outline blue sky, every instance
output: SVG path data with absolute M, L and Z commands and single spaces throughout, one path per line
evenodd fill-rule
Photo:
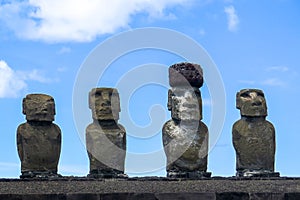
M 116 0 L 105 1 L 88 0 L 66 0 L 60 1 L 32 0 L 26 1 L 0 0 L 0 131 L 1 135 L 0 156 L 0 177 L 18 177 L 20 173 L 20 164 L 16 147 L 16 127 L 26 120 L 21 110 L 22 98 L 29 93 L 45 93 L 55 97 L 57 113 L 55 123 L 62 128 L 62 149 L 59 166 L 59 173 L 66 175 L 85 176 L 88 172 L 89 164 L 82 137 L 84 132 L 78 128 L 73 118 L 73 93 L 77 76 L 85 60 L 99 44 L 123 32 L 148 27 L 156 27 L 174 30 L 191 38 L 203 47 L 217 66 L 223 81 L 226 95 L 226 115 L 223 129 L 217 142 L 210 151 L 208 169 L 215 176 L 232 176 L 235 172 L 235 154 L 231 140 L 231 128 L 234 122 L 240 118 L 239 112 L 235 107 L 235 93 L 244 88 L 258 88 L 264 90 L 267 101 L 269 115 L 267 119 L 273 123 L 276 129 L 276 169 L 283 176 L 299 176 L 300 161 L 297 157 L 299 151 L 300 129 L 299 125 L 300 111 L 298 107 L 300 86 L 300 61 L 299 57 L 300 47 L 300 3 L 295 0 L 236 1 L 232 0 L 135 0 L 128 1 Z M 128 132 L 128 152 L 136 154 L 154 152 L 162 149 L 161 132 L 143 133 L 143 127 L 147 126 L 159 116 L 158 120 L 161 126 L 170 118 L 170 113 L 166 110 L 167 88 L 157 84 L 150 84 L 139 87 L 130 97 L 129 101 L 121 98 L 122 114 L 128 108 L 130 118 L 140 129 L 139 133 Z M 113 87 L 129 73 L 142 66 L 151 63 L 162 64 L 160 79 L 168 80 L 167 67 L 174 63 L 184 61 L 180 56 L 156 49 L 143 49 L 126 54 L 114 61 L 96 86 L 103 87 Z M 139 160 L 129 157 L 126 162 L 126 170 L 131 176 L 166 175 L 163 167 L 164 157 L 160 155 L 150 160 Z M 207 84 L 201 89 L 204 102 L 203 111 L 205 124 L 210 124 L 212 106 Z M 82 98 L 82 107 L 88 112 L 87 95 Z M 145 73 L 135 79 L 144 80 L 154 75 Z M 131 124 L 121 115 L 120 121 L 126 128 Z M 160 167 L 142 171 L 152 165 Z M 83 120 L 90 123 L 91 115 Z M 151 108 L 156 105 L 157 110 Z M 140 171 L 136 175 L 133 171 Z

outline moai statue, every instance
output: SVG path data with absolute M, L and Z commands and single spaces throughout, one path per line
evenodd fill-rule
M 21 174 L 20 178 L 42 178 L 61 177 L 57 172 L 57 168 L 59 160 L 61 148 L 61 130 L 57 125 L 53 123 L 55 114 L 55 105 L 54 100 L 51 96 L 43 94 L 28 94 L 23 100 L 23 113 L 26 117 L 27 122 L 20 125 L 17 130 L 17 145 L 19 157 L 21 161 Z
M 240 111 L 241 115 L 241 119 L 236 122 L 233 126 L 232 133 L 233 139 L 233 143 L 236 153 L 236 176 L 241 177 L 278 177 L 279 173 L 274 171 L 275 143 L 275 131 L 274 127 L 270 122 L 266 120 L 267 112 L 267 107 L 265 97 L 263 91 L 256 89 L 244 89 L 236 94 L 236 106 Z
M 167 176 L 177 178 L 195 178 L 210 177 L 211 173 L 207 172 L 208 136 L 208 128 L 202 121 L 202 103 L 201 94 L 199 89 L 203 84 L 203 71 L 199 64 L 185 63 L 180 63 L 170 66 L 169 71 L 169 83 L 171 87 L 168 92 L 168 110 L 170 110 L 172 119 L 168 121 L 164 124 L 162 132 L 164 149 L 167 157 Z
M 117 89 L 111 88 L 93 88 L 89 94 L 89 108 L 91 109 L 93 121 L 86 129 L 86 142 L 87 150 L 90 162 L 90 172 L 88 177 L 97 178 L 125 178 L 128 176 L 124 174 L 124 169 L 126 150 L 126 133 L 125 129 L 122 125 L 118 124 L 120 108 L 120 101 Z

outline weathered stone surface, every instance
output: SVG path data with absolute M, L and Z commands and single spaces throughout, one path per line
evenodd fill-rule
M 258 89 L 244 89 L 237 93 L 236 98 L 236 105 L 237 109 L 240 109 L 241 116 L 254 117 L 260 117 L 267 116 L 267 107 L 265 97 L 263 91 Z
M 227 192 L 223 193 L 217 193 L 216 196 L 216 200 L 224 200 L 228 199 L 233 200 L 249 200 L 249 194 L 244 192 Z
M 137 178 L 125 180 L 121 179 L 94 179 L 69 177 L 71 178 L 60 178 L 55 180 L 35 179 L 0 179 L 0 199 L 8 200 L 37 199 L 72 200 L 83 200 L 87 199 L 91 200 L 110 199 L 150 199 L 173 199 L 247 199 L 251 200 L 264 199 L 276 200 L 291 199 L 300 199 L 300 178 L 276 177 L 270 178 L 238 177 L 224 178 L 218 177 L 198 180 L 167 178 Z
M 185 200 L 216 200 L 216 195 L 213 193 L 163 193 L 161 194 L 157 194 L 155 195 L 157 200 L 172 200 L 176 199 Z
M 168 110 L 170 110 L 172 119 L 180 121 L 190 121 L 194 120 L 198 121 L 202 119 L 202 103 L 201 94 L 198 88 L 188 87 L 174 87 L 174 88 L 168 90 Z
M 177 122 L 173 120 L 168 120 L 170 121 L 166 122 L 163 128 L 163 143 L 165 152 L 167 156 L 167 163 L 170 163 L 167 167 L 167 172 L 171 174 L 175 172 L 175 173 L 179 173 L 183 171 L 186 173 L 189 172 L 206 172 L 207 168 L 208 141 L 208 129 L 206 125 L 201 121 L 189 122 Z
M 93 119 L 98 120 L 118 120 L 119 118 L 119 112 L 121 111 L 120 106 L 120 102 L 119 95 L 117 89 L 111 88 L 94 88 L 90 91 L 89 96 L 89 107 L 92 111 L 92 115 Z
M 249 198 L 251 200 L 284 200 L 284 193 L 250 193 Z
M 89 125 L 86 130 L 86 141 L 88 153 L 90 161 L 90 175 L 94 174 L 97 176 L 109 177 L 110 176 L 114 177 L 115 175 L 124 173 L 124 166 L 126 150 L 126 140 L 125 129 L 119 124 L 112 122 L 112 124 L 102 123 L 94 123 Z
M 233 143 L 236 150 L 237 158 L 236 157 L 237 165 L 237 171 L 241 171 L 248 170 L 252 171 L 256 170 L 259 171 L 261 170 L 274 171 L 275 142 L 275 130 L 272 124 L 265 120 L 241 119 L 234 124 L 233 129 Z
M 218 194 L 210 193 L 166 193 L 160 194 L 138 193 L 120 193 L 98 194 L 66 194 L 68 195 L 60 194 L 46 194 L 40 195 L 36 194 L 18 195 L 14 194 L 10 195 L 0 195 L 0 200 L 110 200 L 114 199 L 119 200 L 200 200 L 225 200 L 230 199 L 235 200 L 298 200 L 300 196 L 296 195 L 287 193 L 284 197 L 284 193 L 280 194 L 265 193 L 257 195 L 255 194 L 229 192 L 227 193 L 216 193 Z
M 21 178 L 30 177 L 52 177 L 57 176 L 57 167 L 59 160 L 61 148 L 61 130 L 57 125 L 53 123 L 55 112 L 55 106 L 53 98 L 51 96 L 43 94 L 28 94 L 23 101 L 23 112 L 26 116 L 27 122 L 20 125 L 17 130 L 17 145 L 19 157 L 21 161 Z
M 26 115 L 26 120 L 29 121 L 50 121 L 50 122 L 54 121 L 55 111 L 55 105 L 53 97 L 43 94 L 29 94 L 23 100 L 23 114 Z
M 89 177 L 102 178 L 111 178 L 118 177 L 123 178 L 127 176 L 124 173 L 124 167 L 126 151 L 126 132 L 124 127 L 118 123 L 120 108 L 119 96 L 117 90 L 113 88 L 94 88 L 90 93 L 89 99 L 90 107 L 92 111 L 93 122 L 86 129 L 86 143 L 90 164 L 90 172 Z
M 275 143 L 275 130 L 273 125 L 265 119 L 267 114 L 267 110 L 266 103 L 263 92 L 261 90 L 253 89 L 244 89 L 237 93 L 237 108 L 241 110 L 242 117 L 233 126 L 232 133 L 233 139 L 233 143 L 236 153 L 236 164 L 237 176 L 279 176 L 279 174 L 274 172 Z
M 66 199 L 65 195 L 61 194 L 33 194 L 15 195 L 11 194 L 3 195 L 0 194 L 0 200 L 66 200 Z
M 285 197 L 285 200 L 299 200 L 300 198 L 300 193 L 298 192 L 296 193 L 286 193 L 284 197 Z
M 100 200 L 100 194 L 88 193 L 84 193 L 86 194 L 67 194 L 65 199 L 68 200 Z
M 139 192 L 140 193 L 117 193 L 105 194 L 101 194 L 100 199 L 103 200 L 109 200 L 113 199 L 124 200 L 157 200 L 157 197 L 156 199 L 155 194 Z
M 173 64 L 169 69 L 170 84 L 172 87 L 168 92 L 168 110 L 170 110 L 172 119 L 165 123 L 162 130 L 164 148 L 167 159 L 167 177 L 195 178 L 208 177 L 212 174 L 206 172 L 207 168 L 208 140 L 208 127 L 201 121 L 202 117 L 202 102 L 200 90 L 197 88 L 202 86 L 203 82 L 203 73 L 200 65 L 188 63 Z
M 121 200 L 173 200 L 200 200 L 198 199 L 205 200 L 224 200 L 228 199 L 233 200 L 237 199 L 238 200 L 259 200 L 262 198 L 253 198 L 246 195 L 234 193 L 232 192 L 225 195 L 221 194 L 216 197 L 209 194 L 205 194 L 201 195 L 192 193 L 190 194 L 164 194 L 162 198 L 159 198 L 151 194 L 147 195 L 141 194 L 134 195 L 136 196 L 125 194 L 108 194 L 102 195 L 97 198 L 83 198 L 79 195 L 75 195 L 71 197 L 62 196 L 56 195 L 35 195 L 31 194 L 27 195 L 0 195 L 0 199 L 7 200 L 106 200 L 110 200 L 114 199 Z M 262 199 L 267 200 L 298 200 L 297 198 L 289 197 L 283 198 L 279 198 L 270 196 Z
M 169 83 L 171 87 L 186 86 L 190 86 L 199 88 L 202 87 L 203 83 L 203 73 L 202 69 L 200 65 L 191 63 L 184 62 L 182 63 L 175 64 L 169 67 Z

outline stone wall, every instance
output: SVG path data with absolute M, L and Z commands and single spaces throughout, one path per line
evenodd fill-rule
M 148 200 L 175 199 L 186 199 L 190 200 L 197 199 L 207 199 L 211 200 L 224 199 L 237 199 L 241 200 L 256 199 L 260 199 L 264 200 L 269 199 L 279 200 L 288 199 L 300 199 L 300 178 L 222 178 L 214 177 L 209 179 L 193 180 L 181 179 L 159 178 L 154 177 L 144 178 L 114 179 L 98 179 L 80 178 L 68 177 L 70 178 L 50 179 L 0 179 L 0 199 L 11 200 L 38 200 L 42 199 L 51 200 L 89 200 L 112 199 L 125 200 L 144 199 Z

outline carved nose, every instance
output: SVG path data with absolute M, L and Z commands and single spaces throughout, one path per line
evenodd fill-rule
M 261 106 L 262 105 L 262 101 L 261 100 L 257 100 L 253 102 L 252 105 L 253 106 Z
M 105 102 L 101 103 L 101 106 L 110 106 L 110 102 L 108 101 L 103 101 Z
M 104 93 L 103 92 L 102 97 L 105 102 L 108 101 L 109 101 L 110 97 L 109 99 L 109 94 L 108 93 Z
M 47 112 L 48 110 L 46 105 L 43 105 L 41 108 L 42 113 L 43 112 Z

